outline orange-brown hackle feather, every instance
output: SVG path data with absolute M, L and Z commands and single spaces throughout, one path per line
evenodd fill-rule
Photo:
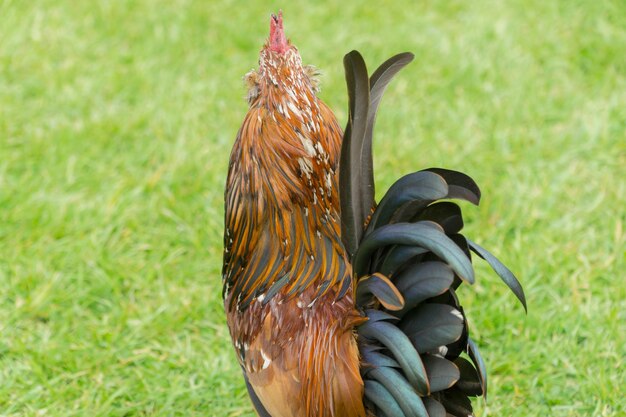
M 232 150 L 226 189 L 225 246 L 223 274 L 224 299 L 231 336 L 248 381 L 265 409 L 273 417 L 364 417 L 365 413 L 362 401 L 363 385 L 359 372 L 359 358 L 353 328 L 364 320 L 353 306 L 351 268 L 340 237 L 338 189 L 338 162 L 342 132 L 333 114 L 323 102 L 316 97 L 317 83 L 313 69 L 303 66 L 298 51 L 284 36 L 282 18 L 272 15 L 270 37 L 260 54 L 259 69 L 247 75 L 249 109 Z

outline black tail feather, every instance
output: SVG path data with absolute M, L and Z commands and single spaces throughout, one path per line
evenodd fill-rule
M 473 415 L 470 397 L 487 395 L 487 378 L 484 363 L 475 344 L 470 338 L 466 317 L 454 290 L 464 282 L 474 283 L 474 274 L 470 251 L 474 252 L 490 264 L 526 308 L 526 303 L 522 287 L 511 271 L 484 249 L 461 235 L 463 221 L 460 206 L 441 199 L 462 199 L 478 205 L 481 194 L 475 182 L 465 174 L 441 168 L 432 168 L 405 176 L 392 186 L 375 211 L 372 157 L 372 138 L 377 109 L 386 86 L 395 74 L 414 58 L 408 53 L 396 55 L 379 67 L 369 80 L 363 57 L 354 50 L 344 58 L 350 100 L 349 119 L 345 133 L 340 165 L 340 186 L 342 237 L 351 257 L 357 285 L 357 305 L 370 320 L 356 330 L 363 360 L 362 373 L 365 383 L 365 402 L 377 416 L 397 417 L 418 416 Z

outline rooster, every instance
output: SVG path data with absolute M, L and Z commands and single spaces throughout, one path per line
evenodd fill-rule
M 228 326 L 252 403 L 260 417 L 472 416 L 471 396 L 487 395 L 487 379 L 483 360 L 469 334 L 465 316 L 455 291 L 463 282 L 474 283 L 471 252 L 488 261 L 526 308 L 523 290 L 515 276 L 491 254 L 459 233 L 463 225 L 460 208 L 449 199 L 462 199 L 478 205 L 480 192 L 474 181 L 462 173 L 434 167 L 407 175 L 393 184 L 379 203 L 375 203 L 372 158 L 372 133 L 380 99 L 391 78 L 414 58 L 411 53 L 398 54 L 381 65 L 370 77 L 360 53 L 352 51 L 344 59 L 349 98 L 349 118 L 344 134 L 331 110 L 318 97 L 318 74 L 314 67 L 303 65 L 297 48 L 285 36 L 281 14 L 271 16 L 269 38 L 261 50 L 258 70 L 246 74 L 249 110 L 238 133 L 230 158 L 225 198 L 223 296 Z

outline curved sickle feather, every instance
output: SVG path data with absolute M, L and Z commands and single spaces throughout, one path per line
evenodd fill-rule
M 366 203 L 362 201 L 363 196 L 360 184 L 360 169 L 361 153 L 366 132 L 368 111 L 370 102 L 369 91 L 369 80 L 366 65 L 360 53 L 353 50 L 344 57 L 344 66 L 349 98 L 349 119 L 344 134 L 341 152 L 339 182 L 341 213 L 342 239 L 350 257 L 355 253 L 363 232 L 364 217 L 362 208 Z
M 380 102 L 385 91 L 390 82 L 397 73 L 414 59 L 414 54 L 407 52 L 396 55 L 387 60 L 376 69 L 370 78 L 369 82 L 370 86 L 370 103 L 368 111 L 366 132 L 362 147 L 360 165 L 361 177 L 360 181 L 363 205 L 361 207 L 361 212 L 364 219 L 369 216 L 374 205 L 375 191 L 375 187 L 373 171 L 373 166 L 372 145 L 373 131 Z
M 358 51 L 352 51 L 344 57 L 344 65 L 349 98 L 349 119 L 345 130 L 342 144 L 340 166 L 340 193 L 342 237 L 345 246 L 350 256 L 354 255 L 362 236 L 365 223 L 375 204 L 374 196 L 375 190 L 373 174 L 372 139 L 377 110 L 384 91 L 395 74 L 413 60 L 414 55 L 410 53 L 399 54 L 384 62 L 369 79 L 367 69 L 362 56 Z

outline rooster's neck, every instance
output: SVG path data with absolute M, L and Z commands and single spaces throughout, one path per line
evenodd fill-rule
M 276 94 L 263 105 L 252 105 L 245 119 L 232 151 L 226 194 L 226 251 L 224 271 L 225 298 L 230 298 L 229 306 L 244 309 L 260 297 L 265 301 L 277 295 L 281 298 L 299 294 L 307 288 L 313 288 L 314 299 L 328 290 L 339 291 L 335 286 L 350 276 L 340 237 L 337 164 L 342 133 L 334 116 L 325 104 L 311 94 L 294 91 L 294 97 L 289 91 L 277 89 Z
M 248 174 L 241 185 L 256 195 L 266 199 L 264 207 L 276 205 L 278 210 L 287 210 L 295 204 L 308 207 L 312 210 L 330 211 L 337 203 L 336 189 L 333 185 L 337 170 L 337 159 L 340 143 L 341 131 L 332 113 L 315 95 L 310 87 L 300 88 L 297 82 L 288 86 L 277 85 L 269 88 L 250 109 L 235 147 L 241 154 L 234 163 L 239 165 L 240 169 Z

